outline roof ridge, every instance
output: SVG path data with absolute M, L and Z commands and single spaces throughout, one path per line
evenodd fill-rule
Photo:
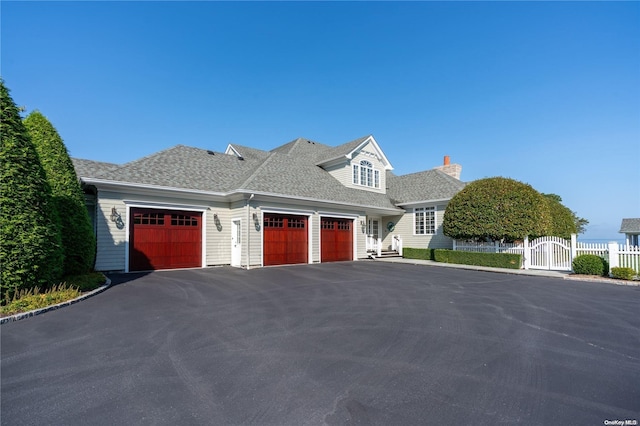
M 265 159 L 243 182 L 238 189 L 242 189 L 247 187 L 247 186 L 253 178 L 257 175 L 260 170 L 264 168 L 266 164 L 270 162 L 276 153 L 276 152 L 272 153 L 269 153 L 271 154 L 267 157 Z

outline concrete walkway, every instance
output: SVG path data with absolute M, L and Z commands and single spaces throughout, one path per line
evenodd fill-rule
M 569 271 L 555 271 L 530 269 L 526 270 L 522 269 L 513 269 L 490 267 L 471 265 L 454 264 L 437 262 L 429 260 L 398 258 L 381 258 L 374 260 L 377 262 L 384 262 L 401 263 L 449 268 L 465 269 L 498 273 L 555 278 L 595 282 L 604 282 L 618 285 L 633 286 L 640 286 L 640 281 L 628 281 L 602 277 L 579 275 L 574 274 Z

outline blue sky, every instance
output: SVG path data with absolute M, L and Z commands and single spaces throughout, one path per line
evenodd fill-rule
M 567 206 L 591 222 L 583 239 L 618 240 L 621 218 L 640 216 L 640 2 L 15 2 L 1 2 L 1 73 L 17 104 L 43 112 L 57 128 L 73 157 L 123 163 L 181 143 L 222 152 L 230 142 L 268 150 L 301 136 L 334 146 L 372 133 L 399 175 L 439 166 L 445 154 L 463 166 L 462 179 L 468 181 L 491 176 L 506 176 L 528 183 L 541 192 L 559 194 Z

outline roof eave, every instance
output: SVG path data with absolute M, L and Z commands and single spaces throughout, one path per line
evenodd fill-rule
M 407 206 L 424 204 L 433 203 L 444 202 L 448 202 L 452 199 L 450 198 L 444 198 L 440 199 L 436 199 L 417 201 L 412 201 L 396 203 L 397 206 Z

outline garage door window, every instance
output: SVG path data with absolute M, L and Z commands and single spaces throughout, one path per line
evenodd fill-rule
M 198 226 L 198 221 L 197 217 L 178 214 L 172 214 L 171 217 L 171 225 L 174 226 Z
M 305 228 L 305 220 L 301 219 L 299 219 L 289 218 L 288 223 L 288 227 L 291 228 Z
M 283 228 L 284 224 L 284 219 L 281 217 L 277 217 L 265 216 L 264 223 L 264 227 L 267 228 Z
M 164 213 L 134 213 L 134 224 L 149 225 L 164 225 Z

